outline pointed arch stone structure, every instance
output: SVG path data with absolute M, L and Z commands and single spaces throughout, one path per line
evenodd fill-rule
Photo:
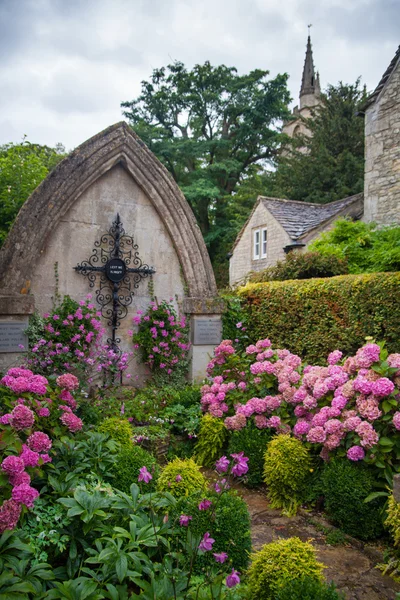
M 70 252 L 72 245 L 86 244 L 86 237 L 90 237 L 88 244 L 92 245 L 98 233 L 93 210 L 105 212 L 104 196 L 109 197 L 110 210 L 114 216 L 119 212 L 128 234 L 133 227 L 140 227 L 140 208 L 146 209 L 147 229 L 142 235 L 140 250 L 146 262 L 151 262 L 146 255 L 151 249 L 152 257 L 169 260 L 173 273 L 170 278 L 180 282 L 173 294 L 181 308 L 192 317 L 193 326 L 201 314 L 213 319 L 222 313 L 221 303 L 216 299 L 217 291 L 214 275 L 202 235 L 192 211 L 183 195 L 169 173 L 142 141 L 124 121 L 110 127 L 90 139 L 77 148 L 56 167 L 31 195 L 22 207 L 6 241 L 0 252 L 0 324 L 7 319 L 21 321 L 37 307 L 43 309 L 50 298 L 41 298 L 45 270 L 49 270 L 53 254 L 57 258 L 59 269 L 67 248 Z M 159 258 L 156 252 L 157 236 L 151 238 L 152 227 L 159 232 L 160 244 L 164 239 Z M 204 374 L 206 358 L 205 354 L 198 364 L 197 375 Z M 74 240 L 74 232 L 79 230 L 84 221 L 86 229 L 79 239 Z M 73 264 L 64 266 L 69 270 L 63 279 L 71 281 Z M 6 354 L 0 344 L 0 371 Z M 118 206 L 118 194 L 124 195 L 124 206 Z M 130 216 L 128 222 L 124 221 L 124 207 Z M 203 346 L 203 353 L 212 350 Z M 135 201 L 139 205 L 132 212 Z M 152 247 L 146 248 L 146 239 Z M 87 210 L 90 203 L 92 213 Z M 87 257 L 81 254 L 81 261 Z M 68 287 L 62 292 L 69 293 Z

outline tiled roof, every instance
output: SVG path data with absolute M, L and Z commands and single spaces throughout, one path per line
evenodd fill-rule
M 396 65 L 400 58 L 400 44 L 392 60 L 374 91 L 369 96 L 366 101 L 361 108 L 360 111 L 364 112 L 367 108 L 375 102 L 381 91 L 382 91 L 386 84 Z
M 268 210 L 281 225 L 293 240 L 296 240 L 311 230 L 334 217 L 344 210 L 360 200 L 363 194 L 359 194 L 326 204 L 319 204 L 281 199 L 262 197 L 260 199 Z
M 353 217 L 362 217 L 362 209 L 358 210 L 354 213 L 353 206 L 363 199 L 363 194 L 361 193 L 326 204 L 320 204 L 259 196 L 257 201 L 245 224 L 239 233 L 235 241 L 232 252 L 240 240 L 254 212 L 261 202 L 265 207 L 281 225 L 293 240 L 297 240 L 308 232 L 341 213 L 347 214 L 347 210 L 352 213 Z

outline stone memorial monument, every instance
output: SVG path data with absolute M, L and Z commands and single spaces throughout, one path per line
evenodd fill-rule
M 122 122 L 108 128 L 80 146 L 58 165 L 32 194 L 22 208 L 0 253 L 0 372 L 21 359 L 21 346 L 26 346 L 25 330 L 30 314 L 37 310 L 41 313 L 51 310 L 54 294 L 67 295 L 78 301 L 104 284 L 110 295 L 109 312 L 104 320 L 111 344 L 116 342 L 122 350 L 133 350 L 128 332 L 132 327 L 132 317 L 137 309 L 146 310 L 151 302 L 147 279 L 151 276 L 155 297 L 160 301 L 172 298 L 176 309 L 190 317 L 192 349 L 191 379 L 196 382 L 204 378 L 206 366 L 214 347 L 221 341 L 221 315 L 224 304 L 218 299 L 214 276 L 202 235 L 187 202 L 168 172 L 127 124 Z M 119 244 L 129 244 L 130 258 L 115 250 L 99 263 L 93 260 L 96 243 L 105 235 L 114 236 L 111 244 L 116 244 L 115 228 L 119 229 Z M 145 367 L 132 361 L 129 371 L 143 379 L 146 375 Z M 124 285 L 124 294 L 117 293 Z

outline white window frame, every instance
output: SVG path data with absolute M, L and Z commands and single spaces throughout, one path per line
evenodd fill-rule
M 266 258 L 267 256 L 267 228 L 265 227 L 261 229 L 260 242 L 261 258 Z
M 260 259 L 261 255 L 261 233 L 260 229 L 258 229 L 253 231 L 253 260 L 257 260 Z

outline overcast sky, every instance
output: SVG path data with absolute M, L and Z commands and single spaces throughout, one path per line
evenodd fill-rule
M 290 75 L 289 86 L 296 105 L 304 59 L 308 24 L 312 23 L 311 33 L 315 66 L 320 72 L 322 87 L 342 81 L 352 84 L 359 75 L 369 90 L 374 89 L 400 43 L 400 0 L 0 0 L 0 143 L 20 141 L 25 133 L 32 142 L 53 145 L 60 141 L 70 150 L 106 127 L 122 119 L 120 101 L 133 99 L 139 93 L 141 80 L 148 78 L 154 68 L 179 60 L 189 67 L 209 60 L 213 65 L 224 64 L 237 67 L 241 74 L 256 68 L 268 69 L 272 76 L 284 71 Z

